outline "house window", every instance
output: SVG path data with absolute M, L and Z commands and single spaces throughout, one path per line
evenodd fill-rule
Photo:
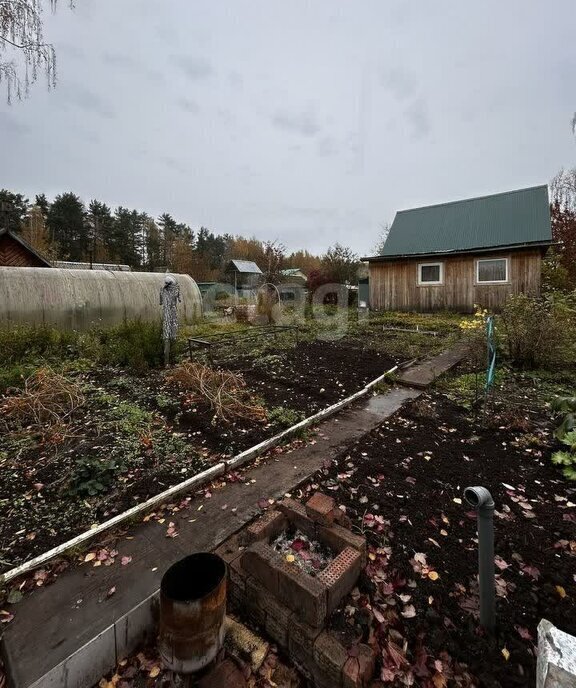
M 477 283 L 504 283 L 508 282 L 508 258 L 499 258 L 497 259 L 481 259 L 476 261 L 476 279 Z
M 422 263 L 418 265 L 418 285 L 442 285 L 444 276 L 443 263 Z

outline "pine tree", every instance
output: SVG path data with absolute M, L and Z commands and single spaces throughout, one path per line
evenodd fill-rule
M 20 231 L 28 210 L 28 200 L 21 194 L 11 192 L 5 189 L 0 189 L 0 229 L 6 229 L 18 233 Z
M 85 208 L 80 198 L 71 192 L 67 192 L 57 196 L 49 209 L 47 221 L 51 241 L 59 243 L 59 258 L 74 261 L 85 261 L 88 254 L 88 226 L 85 220 Z

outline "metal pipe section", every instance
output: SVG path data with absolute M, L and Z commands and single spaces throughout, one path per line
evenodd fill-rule
M 225 633 L 227 567 L 224 561 L 217 555 L 210 553 L 195 553 L 177 562 L 169 568 L 162 578 L 160 590 L 160 624 L 159 645 L 161 658 L 166 667 L 179 674 L 190 674 L 198 672 L 212 662 L 223 645 Z
M 479 574 L 480 604 L 480 623 L 487 631 L 492 631 L 495 626 L 495 575 L 494 552 L 494 533 L 493 518 L 495 503 L 490 493 L 486 488 L 479 486 L 467 487 L 464 491 L 464 498 L 477 512 L 478 544 Z

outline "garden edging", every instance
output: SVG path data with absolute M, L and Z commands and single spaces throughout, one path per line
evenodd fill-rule
M 156 506 L 177 495 L 194 488 L 198 488 L 225 474 L 228 470 L 236 469 L 274 447 L 287 438 L 327 418 L 361 398 L 402 366 L 396 365 L 369 383 L 359 391 L 286 429 L 272 437 L 242 452 L 230 459 L 221 462 L 176 485 L 171 487 L 146 501 L 112 518 L 52 549 L 0 575 L 0 585 L 29 572 L 38 567 L 97 536 L 106 531 L 125 522 L 131 518 Z

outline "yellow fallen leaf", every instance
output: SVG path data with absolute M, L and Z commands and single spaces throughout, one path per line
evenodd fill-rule
M 287 554 L 286 557 L 286 561 L 290 562 L 290 563 L 295 561 L 295 559 L 294 555 L 290 554 Z
M 96 554 L 95 552 L 91 552 L 87 554 L 84 559 L 84 562 L 88 562 L 93 560 L 96 556 Z
M 510 656 L 510 653 L 506 647 L 504 647 L 501 651 L 506 661 L 508 661 Z
M 158 676 L 160 672 L 160 667 L 156 665 L 150 670 L 149 675 L 152 678 L 154 678 Z
M 556 586 L 556 590 L 561 598 L 562 598 L 566 597 L 566 593 L 565 589 L 561 586 L 557 585 L 559 586 Z
M 432 581 L 436 581 L 439 577 L 439 574 L 435 571 L 429 571 L 428 574 L 428 578 L 432 580 Z

